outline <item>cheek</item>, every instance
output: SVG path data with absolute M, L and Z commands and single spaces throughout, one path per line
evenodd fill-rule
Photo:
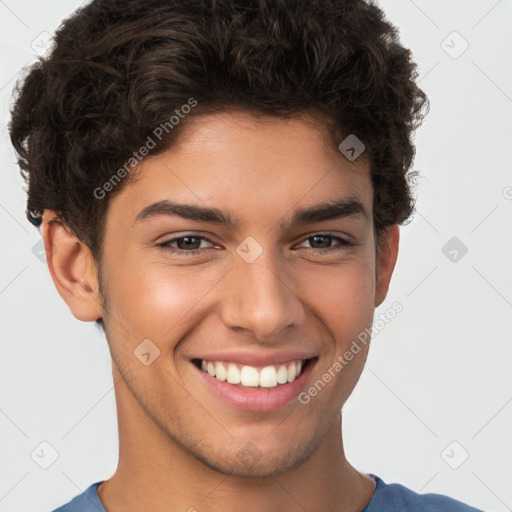
M 358 334 L 371 324 L 374 312 L 375 277 L 374 260 L 369 254 L 368 256 L 355 258 L 335 267 L 326 267 L 316 270 L 305 277 L 302 285 L 304 290 L 307 289 L 309 305 L 317 317 L 323 322 L 339 344 L 343 345 L 350 344 L 352 339 L 356 338 Z
M 123 324 L 133 337 L 154 339 L 163 342 L 177 337 L 188 319 L 197 314 L 206 292 L 214 287 L 219 280 L 218 272 L 201 271 L 196 267 L 173 267 L 160 263 L 138 261 L 125 257 L 121 266 L 109 269 L 109 280 L 107 288 L 109 305 L 113 315 Z

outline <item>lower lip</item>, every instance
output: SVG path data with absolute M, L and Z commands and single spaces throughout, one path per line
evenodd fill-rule
M 221 381 L 201 370 L 191 363 L 194 368 L 200 375 L 200 377 L 207 387 L 218 397 L 232 406 L 242 410 L 258 412 L 266 412 L 276 410 L 295 400 L 305 387 L 306 381 L 317 361 L 316 359 L 311 359 L 299 376 L 293 382 L 280 385 L 272 389 L 252 388 L 242 388 L 230 384 L 225 381 Z

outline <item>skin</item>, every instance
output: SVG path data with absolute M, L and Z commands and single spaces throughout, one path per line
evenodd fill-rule
M 88 322 L 102 317 L 112 357 L 119 426 L 120 455 L 116 473 L 99 487 L 99 496 L 108 512 L 144 510 L 277 511 L 362 511 L 375 490 L 374 480 L 352 467 L 344 455 L 340 410 L 355 386 L 365 365 L 367 345 L 306 406 L 295 400 L 272 412 L 241 411 L 221 400 L 199 380 L 190 358 L 207 350 L 246 350 L 262 354 L 281 349 L 312 349 L 319 355 L 305 388 L 319 379 L 347 349 L 358 334 L 371 326 L 374 310 L 385 299 L 398 252 L 399 226 L 389 226 L 378 251 L 373 226 L 371 177 L 364 154 L 352 163 L 340 153 L 321 122 L 306 115 L 287 120 L 234 111 L 189 118 L 175 146 L 160 155 L 146 158 L 137 171 L 137 179 L 111 198 L 108 208 L 101 266 L 104 302 L 99 292 L 98 267 L 90 252 L 51 211 L 45 213 L 42 228 L 49 267 L 57 289 L 77 319 Z M 136 215 L 149 204 L 166 199 L 227 210 L 238 223 L 235 228 L 163 214 L 134 223 Z M 295 209 L 350 196 L 359 198 L 368 214 L 298 225 L 288 224 Z M 205 236 L 212 242 L 193 240 L 200 255 L 173 254 L 159 244 L 184 235 Z M 248 235 L 254 238 L 264 251 L 253 263 L 246 262 L 235 250 Z M 151 339 L 161 354 L 147 367 L 132 353 L 143 339 Z M 354 247 L 341 247 L 335 238 L 327 239 L 322 247 L 337 247 L 323 255 L 308 237 L 325 232 L 356 242 Z

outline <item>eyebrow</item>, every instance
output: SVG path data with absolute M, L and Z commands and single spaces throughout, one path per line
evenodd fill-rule
M 140 211 L 135 218 L 133 225 L 157 216 L 178 216 L 187 220 L 209 222 L 232 228 L 239 225 L 239 221 L 233 219 L 229 212 L 214 208 L 204 207 L 192 204 L 175 203 L 169 200 L 163 200 L 151 204 Z M 367 219 L 368 214 L 362 202 L 355 196 L 324 202 L 312 206 L 296 209 L 292 216 L 291 225 L 322 222 L 353 216 L 361 216 Z M 281 227 L 286 227 L 286 223 L 281 223 Z

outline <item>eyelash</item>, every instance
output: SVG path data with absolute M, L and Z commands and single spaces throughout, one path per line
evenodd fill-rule
M 357 245 L 353 242 L 345 239 L 328 233 L 316 233 L 303 239 L 301 243 L 317 236 L 326 237 L 339 242 L 338 244 L 328 248 L 306 248 L 317 254 L 325 254 L 337 250 L 342 250 Z M 171 253 L 176 254 L 190 256 L 201 254 L 204 249 L 195 249 L 187 251 L 188 250 L 179 249 L 171 247 L 170 244 L 185 238 L 196 238 L 215 244 L 211 240 L 206 237 L 201 235 L 188 234 L 183 236 L 174 238 L 165 242 L 158 244 L 158 246 Z

